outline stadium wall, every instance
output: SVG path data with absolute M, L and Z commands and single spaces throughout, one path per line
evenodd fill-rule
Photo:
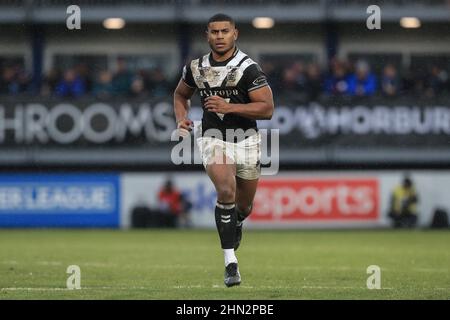
M 381 228 L 391 226 L 387 216 L 391 192 L 402 181 L 404 172 L 398 171 L 323 171 L 311 172 L 291 171 L 281 173 L 275 176 L 266 176 L 261 178 L 255 199 L 253 212 L 246 225 L 249 228 Z M 191 217 L 194 227 L 215 228 L 213 216 L 216 197 L 213 185 L 204 173 L 169 173 L 151 174 L 130 173 L 122 175 L 122 202 L 121 219 L 123 228 L 130 228 L 132 208 L 141 202 L 150 207 L 157 207 L 157 192 L 168 176 L 192 204 Z M 447 196 L 446 187 L 450 182 L 450 171 L 414 171 L 408 173 L 415 183 L 419 199 L 418 212 L 418 225 L 424 228 L 430 225 L 434 210 L 438 208 L 450 210 L 450 200 Z
M 120 224 L 120 218 L 119 214 L 121 197 L 120 190 L 120 176 L 116 174 L 95 174 L 0 174 L 0 227 L 97 227 L 118 228 Z
M 412 165 L 431 165 L 435 167 L 449 166 L 450 107 L 444 95 L 441 99 L 381 98 L 349 100 L 331 97 L 317 102 L 297 103 L 293 100 L 278 104 L 271 121 L 259 121 L 258 126 L 263 134 L 263 140 L 262 165 L 268 164 L 269 154 L 264 146 L 278 141 L 272 138 L 272 133 L 279 133 L 279 159 L 280 165 L 311 166 L 348 164 L 355 165 L 378 165 L 378 169 L 389 169 L 388 165 L 401 164 L 410 169 Z M 82 170 L 88 166 L 146 166 L 140 171 L 152 171 L 153 166 L 171 166 L 173 170 L 177 169 L 171 158 L 171 153 L 177 141 L 170 139 L 175 129 L 172 103 L 166 99 L 118 99 L 104 101 L 90 98 L 75 101 L 54 99 L 5 98 L 0 101 L 0 147 L 4 150 L 0 154 L 0 166 L 75 166 Z M 199 126 L 202 112 L 198 101 L 194 100 L 190 112 L 190 118 Z M 192 144 L 194 157 L 199 153 L 196 144 Z M 121 168 L 116 171 L 135 170 Z
M 151 173 L 147 172 L 133 173 L 125 173 L 53 174 L 0 174 L 0 227 L 120 228 L 127 229 L 131 227 L 133 209 L 138 206 L 158 208 L 157 193 L 169 176 L 175 185 L 192 205 L 191 216 L 192 226 L 198 228 L 215 228 L 213 215 L 216 197 L 212 183 L 203 172 L 176 173 L 172 172 Z M 246 224 L 247 228 L 300 228 L 382 228 L 390 226 L 387 216 L 391 191 L 402 181 L 404 171 L 287 171 L 274 176 L 262 176 L 255 199 L 253 214 Z M 441 208 L 448 211 L 450 207 L 447 188 L 450 183 L 450 171 L 416 171 L 408 172 L 414 182 L 419 198 L 418 213 L 418 227 L 429 227 L 435 209 Z

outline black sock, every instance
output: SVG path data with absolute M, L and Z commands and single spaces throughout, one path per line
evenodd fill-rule
M 234 248 L 235 235 L 236 231 L 236 218 L 235 203 L 223 203 L 217 202 L 215 209 L 215 217 L 217 229 L 220 237 L 222 249 L 230 249 Z
M 250 214 L 252 210 L 252 205 L 246 210 L 248 211 L 242 211 L 236 206 L 237 219 L 237 223 L 242 223 Z

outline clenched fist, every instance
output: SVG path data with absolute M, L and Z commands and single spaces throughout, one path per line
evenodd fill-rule
M 183 119 L 177 122 L 177 128 L 179 132 L 179 135 L 184 138 L 185 137 L 189 135 L 190 131 L 192 131 L 193 123 L 190 119 Z

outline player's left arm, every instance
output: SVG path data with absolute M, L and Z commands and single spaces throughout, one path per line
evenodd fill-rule
M 224 114 L 231 113 L 254 120 L 267 120 L 272 118 L 274 107 L 273 95 L 266 76 L 258 64 L 252 63 L 246 68 L 242 77 L 240 83 L 247 91 L 250 102 L 243 104 L 230 104 L 222 98 L 215 96 L 207 98 L 205 106 L 207 110 Z
M 273 96 L 272 91 L 268 85 L 249 92 L 250 103 L 244 104 L 232 104 L 227 102 L 222 98 L 218 96 L 213 96 L 206 98 L 205 107 L 208 111 L 220 113 L 224 114 L 231 113 L 255 120 L 268 120 L 272 118 L 274 107 Z
M 232 113 L 245 117 L 256 120 L 270 120 L 272 117 L 274 109 L 273 95 L 270 87 L 268 85 L 249 92 L 249 97 L 252 102 L 245 104 L 232 104 Z

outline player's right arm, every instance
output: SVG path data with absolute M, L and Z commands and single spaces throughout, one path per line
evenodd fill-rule
M 183 80 L 181 79 L 178 84 L 177 88 L 175 89 L 174 96 L 174 111 L 178 129 L 182 128 L 186 130 L 191 131 L 192 121 L 188 119 L 188 113 L 190 106 L 190 100 L 192 96 L 196 89 L 191 88 L 185 84 Z
M 190 131 L 192 130 L 193 123 L 188 117 L 188 113 L 190 106 L 190 100 L 195 91 L 195 88 L 193 84 L 192 74 L 190 72 L 190 68 L 185 66 L 183 69 L 183 74 L 175 90 L 174 95 L 174 112 L 176 120 L 177 125 L 177 129 L 182 129 Z M 192 82 L 192 86 L 187 83 Z

